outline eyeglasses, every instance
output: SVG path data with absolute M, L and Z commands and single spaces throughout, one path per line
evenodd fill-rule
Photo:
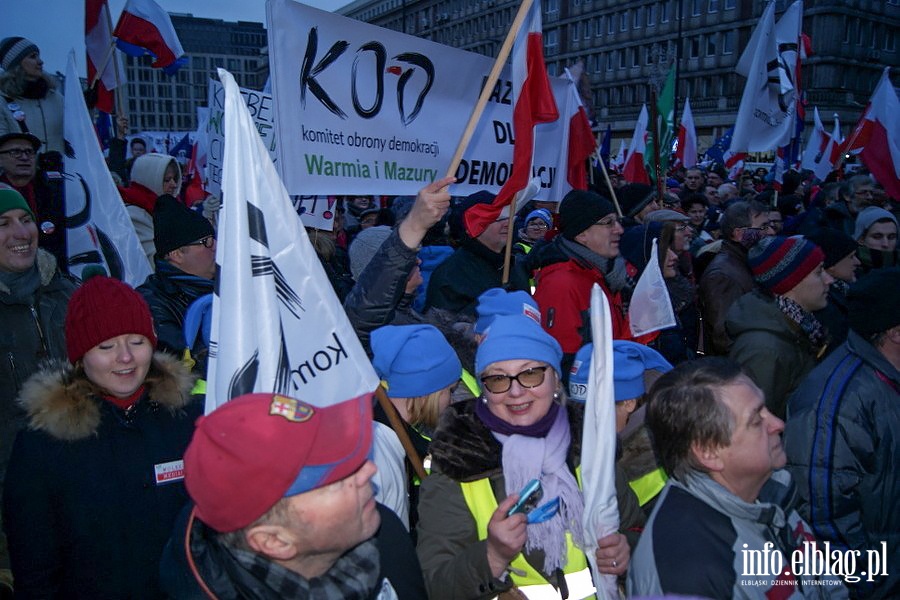
M 593 224 L 605 228 L 610 228 L 615 227 L 616 223 L 621 225 L 623 219 L 617 216 L 613 215 L 600 220 Z
M 535 388 L 543 383 L 548 366 L 540 366 L 527 369 L 515 375 L 506 375 L 500 374 L 483 376 L 480 381 L 488 391 L 495 394 L 499 394 L 507 392 L 511 387 L 513 380 L 517 381 L 523 388 Z
M 24 157 L 32 158 L 36 153 L 33 148 L 13 148 L 4 151 L 0 151 L 0 154 L 5 155 L 9 155 L 16 159 Z
M 544 230 L 548 228 L 547 224 L 542 221 L 537 221 L 539 222 L 533 222 L 528 224 L 527 227 L 536 229 L 540 229 Z
M 212 236 L 207 236 L 199 240 L 185 245 L 186 246 L 202 246 L 208 249 L 212 248 L 215 242 L 215 238 Z

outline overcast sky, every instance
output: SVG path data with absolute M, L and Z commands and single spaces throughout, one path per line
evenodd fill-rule
M 23 36 L 35 42 L 40 48 L 47 72 L 65 71 L 66 57 L 70 49 L 75 49 L 78 72 L 85 75 L 84 50 L 84 0 L 1 0 L 3 5 L 3 16 L 0 20 L 0 39 L 11 36 Z M 156 0 L 159 5 L 169 12 L 188 13 L 197 17 L 218 18 L 228 21 L 253 21 L 265 23 L 265 0 Z M 348 4 L 349 0 L 304 0 L 304 4 L 331 11 Z M 126 0 L 109 0 L 110 10 L 114 24 Z

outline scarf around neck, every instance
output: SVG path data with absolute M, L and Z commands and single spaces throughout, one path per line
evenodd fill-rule
M 581 244 L 567 239 L 558 235 L 560 248 L 568 254 L 584 260 L 596 268 L 602 273 L 607 285 L 612 293 L 620 292 L 627 284 L 627 276 L 625 262 L 621 255 L 611 258 L 603 257 Z
M 36 259 L 31 268 L 23 272 L 12 272 L 0 271 L 0 284 L 4 285 L 9 291 L 9 296 L 14 303 L 30 305 L 33 304 L 35 294 L 41 284 L 41 279 Z
M 828 344 L 829 340 L 829 335 L 827 330 L 823 324 L 811 313 L 802 308 L 799 304 L 789 298 L 779 295 L 775 295 L 776 305 L 779 309 L 789 320 L 797 325 L 809 340 L 814 349 L 818 352 Z
M 558 497 L 560 504 L 559 512 L 552 518 L 542 523 L 528 524 L 525 552 L 539 550 L 544 552 L 544 573 L 553 573 L 564 568 L 567 562 L 566 532 L 570 532 L 576 544 L 583 548 L 582 523 L 584 501 L 575 479 L 565 462 L 571 441 L 571 435 L 567 410 L 554 403 L 557 408 L 555 417 L 546 435 L 538 437 L 517 434 L 507 435 L 494 431 L 493 435 L 502 445 L 501 461 L 507 495 L 516 494 L 532 479 L 540 479 L 544 491 L 539 505 Z

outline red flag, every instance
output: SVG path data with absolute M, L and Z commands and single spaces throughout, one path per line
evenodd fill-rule
M 588 184 L 587 163 L 597 147 L 597 143 L 592 131 L 589 119 L 578 92 L 576 83 L 569 73 L 571 83 L 568 87 L 569 96 L 566 111 L 569 123 L 567 162 L 567 182 L 575 189 L 586 190 Z
M 648 174 L 644 165 L 644 155 L 646 150 L 646 146 L 648 115 L 647 106 L 643 105 L 638 119 L 636 123 L 630 147 L 629 148 L 623 171 L 623 175 L 626 181 L 630 183 L 639 183 L 650 184 L 650 179 Z
M 204 188 L 203 176 L 198 166 L 198 142 L 194 142 L 191 156 L 186 169 L 186 173 L 189 177 L 189 183 L 184 192 L 184 202 L 187 206 L 191 207 L 205 199 L 208 194 Z
M 102 75 L 97 82 L 97 100 L 96 107 L 106 113 L 114 113 L 114 98 L 112 90 L 117 86 L 121 76 L 121 70 L 118 63 L 118 57 L 114 54 L 108 58 L 113 43 L 110 25 L 111 22 L 107 0 L 85 0 L 85 41 L 88 84 L 92 83 L 99 67 L 104 67 Z M 115 70 L 119 71 L 118 78 Z
M 513 126 L 515 141 L 511 174 L 492 203 L 476 205 L 465 212 L 464 220 L 467 233 L 474 238 L 483 233 L 487 226 L 498 218 L 503 208 L 512 202 L 516 193 L 525 188 L 531 177 L 534 140 L 534 126 L 539 123 L 553 122 L 560 117 L 552 92 L 544 60 L 540 4 L 539 0 L 531 4 L 524 22 L 515 39 L 512 52 L 512 71 L 514 106 L 513 113 Z
M 891 82 L 889 74 L 890 70 L 887 66 L 862 116 L 851 134 L 841 147 L 841 155 L 858 151 L 860 158 L 891 198 L 900 199 L 900 120 L 896 119 L 900 111 L 900 102 Z

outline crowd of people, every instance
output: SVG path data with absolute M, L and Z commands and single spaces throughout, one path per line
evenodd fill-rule
M 123 136 L 109 154 L 125 206 L 154 273 L 135 290 L 104 272 L 79 280 L 66 272 L 64 194 L 45 173 L 62 159 L 61 121 L 45 118 L 63 102 L 41 69 L 39 48 L 24 37 L 0 40 L 0 91 L 13 98 L 0 124 L 0 480 L 3 486 L 0 586 L 20 598 L 589 598 L 602 577 L 613 578 L 628 596 L 893 598 L 900 596 L 900 484 L 895 469 L 900 456 L 900 266 L 897 242 L 899 205 L 865 172 L 821 182 L 791 170 L 777 189 L 759 171 L 732 181 L 721 165 L 674 169 L 661 187 L 595 176 L 589 188 L 529 205 L 475 229 L 466 212 L 496 199 L 488 190 L 452 198 L 452 176 L 433 182 L 413 197 L 347 196 L 338 202 L 332 231 L 307 230 L 321 264 L 386 391 L 382 404 L 363 398 L 338 412 L 274 393 L 245 394 L 202 418 L 216 252 L 216 198 L 189 205 L 179 163 L 134 142 L 127 162 Z M 593 343 L 589 299 L 596 283 L 610 305 L 617 453 L 613 474 L 619 528 L 597 539 L 585 539 L 582 460 Z M 630 310 L 638 281 L 650 266 L 661 273 L 675 325 L 635 334 Z M 825 570 L 807 557 L 824 552 Z

